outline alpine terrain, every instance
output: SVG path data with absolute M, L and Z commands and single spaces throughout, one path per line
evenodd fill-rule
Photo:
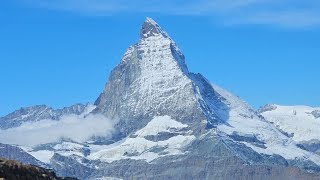
M 292 108 L 273 105 L 268 105 L 256 111 L 238 97 L 211 83 L 203 75 L 190 72 L 185 62 L 185 58 L 178 46 L 164 30 L 151 18 L 147 18 L 143 24 L 140 33 L 140 39 L 136 44 L 129 47 L 119 63 L 112 71 L 103 91 L 93 105 L 77 105 L 59 110 L 44 106 L 35 106 L 18 110 L 0 119 L 0 140 L 2 132 L 13 131 L 28 123 L 44 120 L 51 122 L 61 121 L 65 115 L 76 115 L 84 119 L 94 116 L 103 116 L 114 121 L 112 134 L 108 136 L 95 135 L 85 141 L 79 141 L 63 138 L 56 141 L 29 146 L 22 144 L 1 141 L 0 156 L 18 160 L 25 163 L 53 168 L 59 176 L 70 176 L 82 179 L 105 179 L 109 178 L 130 179 L 285 179 L 320 179 L 320 109 L 303 107 Z

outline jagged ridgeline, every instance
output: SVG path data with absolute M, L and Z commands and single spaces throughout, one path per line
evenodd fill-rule
M 34 147 L 20 147 L 19 152 L 15 157 L 23 156 L 28 157 L 28 163 L 36 162 L 52 168 L 61 176 L 71 176 L 83 179 L 112 178 L 129 179 L 255 179 L 319 179 L 320 166 L 320 158 L 318 154 L 302 146 L 280 129 L 270 120 L 265 118 L 238 97 L 219 87 L 210 83 L 207 79 L 200 74 L 191 73 L 187 67 L 184 55 L 169 35 L 151 18 L 147 18 L 141 28 L 139 41 L 128 48 L 120 62 L 112 71 L 103 91 L 93 105 L 83 105 L 78 108 L 71 108 L 65 113 L 80 115 L 85 118 L 95 115 L 102 115 L 115 121 L 113 133 L 111 137 L 96 137 L 84 142 L 73 141 L 65 139 L 55 142 L 41 144 Z M 5 122 L 11 122 L 10 116 L 14 118 L 14 125 L 10 126 L 2 125 L 4 131 L 19 127 L 26 122 L 20 122 L 19 112 L 6 116 Z M 43 107 L 38 110 L 27 110 L 33 114 L 32 119 L 42 120 L 38 116 L 42 115 Z M 12 148 L 16 145 L 4 145 L 0 151 L 5 156 L 9 156 L 5 149 Z M 275 106 L 266 107 L 262 112 L 275 110 Z M 58 118 L 51 118 L 52 121 L 59 121 L 63 115 L 56 113 Z M 314 110 L 311 114 L 318 118 L 318 111 Z M 51 115 L 55 113 L 60 111 L 50 111 Z M 30 158 L 29 154 L 36 159 Z

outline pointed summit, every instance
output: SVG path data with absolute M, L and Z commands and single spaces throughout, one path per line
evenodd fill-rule
M 147 18 L 144 22 L 140 31 L 141 39 L 127 50 L 120 63 L 111 73 L 103 91 L 95 103 L 97 106 L 96 113 L 101 113 L 111 118 L 117 118 L 120 122 L 115 126 L 121 134 L 125 136 L 145 126 L 153 117 L 157 116 L 168 115 L 177 119 L 178 121 L 192 124 L 206 118 L 199 105 L 197 97 L 193 94 L 195 93 L 194 84 L 189 77 L 189 72 L 184 61 L 184 57 L 182 53 L 175 43 L 169 36 L 153 19 Z M 200 119 L 196 122 L 194 119 Z
M 148 17 L 147 17 L 143 24 L 141 29 L 140 32 L 140 37 L 143 38 L 147 38 L 152 36 L 156 36 L 160 34 L 164 37 L 168 37 L 167 33 L 164 31 L 162 29 L 154 20 Z

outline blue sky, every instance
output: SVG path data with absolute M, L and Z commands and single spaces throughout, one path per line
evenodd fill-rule
M 210 81 L 221 86 L 239 96 L 251 105 L 256 108 L 267 103 L 273 103 L 287 105 L 301 105 L 320 106 L 320 84 L 317 80 L 320 76 L 320 1 L 312 0 L 284 0 L 280 1 L 270 0 L 212 0 L 186 1 L 152 0 L 148 1 L 108 0 L 5 0 L 0 2 L 0 81 L 1 85 L 0 102 L 0 115 L 4 115 L 20 107 L 41 104 L 59 108 L 79 102 L 93 102 L 102 90 L 110 72 L 117 64 L 128 46 L 138 41 L 140 25 L 148 15 L 159 23 L 170 35 L 174 39 L 185 54 L 188 67 L 192 72 L 199 72 L 206 76 Z

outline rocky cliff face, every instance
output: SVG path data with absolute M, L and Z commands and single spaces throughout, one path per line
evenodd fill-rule
M 130 47 L 122 58 L 119 65 L 112 71 L 103 91 L 95 103 L 96 107 L 91 114 L 102 114 L 112 119 L 117 119 L 115 134 L 112 139 L 94 138 L 86 142 L 77 142 L 65 140 L 49 144 L 43 144 L 28 150 L 29 153 L 44 160 L 62 176 L 75 176 L 81 179 L 110 178 L 139 179 L 315 179 L 320 178 L 320 156 L 304 148 L 273 124 L 255 111 L 238 97 L 215 85 L 210 84 L 202 75 L 189 72 L 185 62 L 185 58 L 178 46 L 162 28 L 148 17 L 142 26 L 138 43 Z M 271 112 L 278 108 L 273 106 L 268 106 L 259 112 Z

